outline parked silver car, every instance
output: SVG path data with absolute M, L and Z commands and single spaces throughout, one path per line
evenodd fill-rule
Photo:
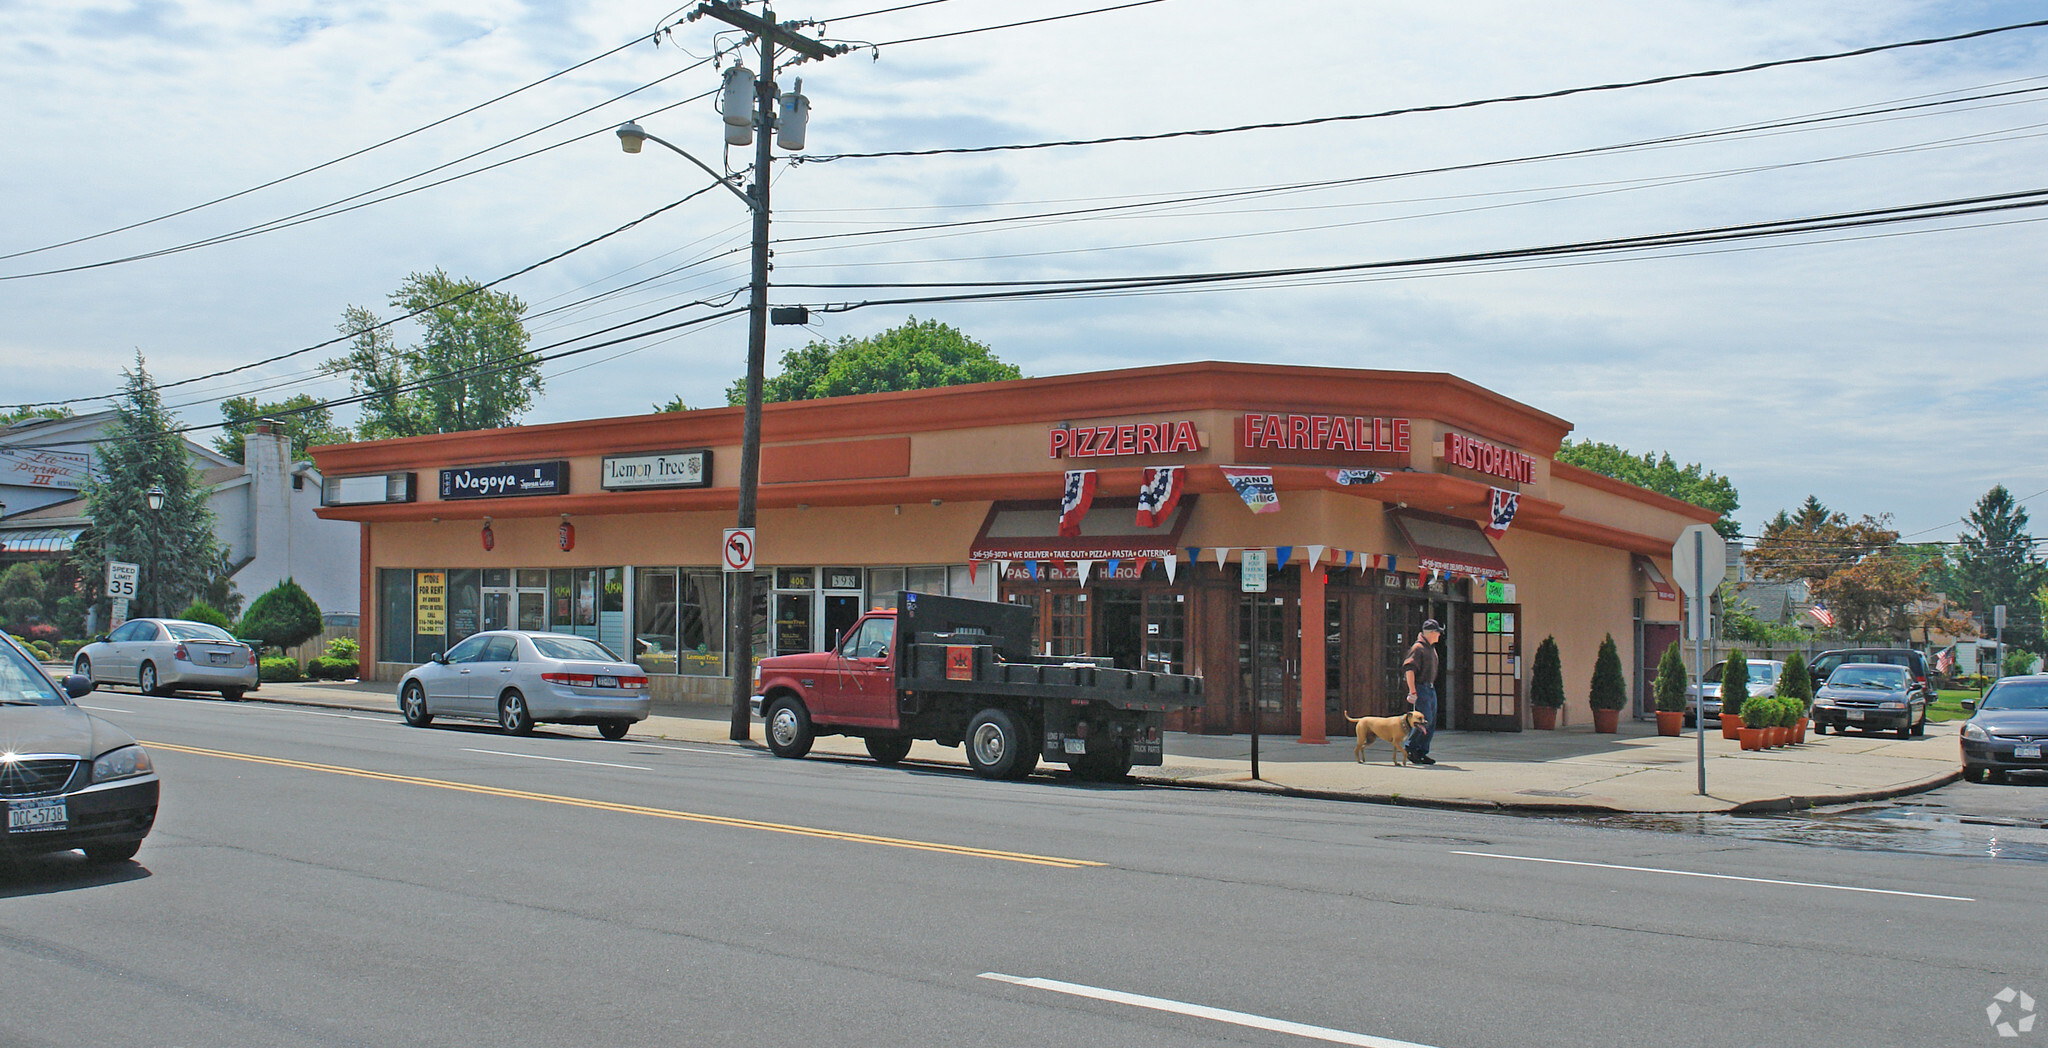
M 632 724 L 648 717 L 651 703 L 646 672 L 592 639 L 566 634 L 520 631 L 492 631 L 473 635 L 405 675 L 398 688 L 398 706 L 407 723 L 422 728 L 438 716 L 493 720 L 508 734 L 528 734 L 537 723 L 596 725 L 605 739 L 621 739 Z
M 254 650 L 215 625 L 188 620 L 146 618 L 127 621 L 107 635 L 80 649 L 74 659 L 74 672 L 97 684 L 110 683 L 133 684 L 149 695 L 166 695 L 178 690 L 216 691 L 232 702 L 260 685 L 258 659 Z
M 1785 663 L 1780 660 L 1746 660 L 1748 675 L 1748 696 L 1774 695 L 1782 677 Z M 1718 723 L 1721 709 L 1721 683 L 1728 663 L 1724 660 L 1711 666 L 1703 676 L 1704 696 L 1704 715 Z M 1700 695 L 1701 686 L 1689 685 L 1687 691 L 1686 723 L 1691 724 L 1695 699 Z

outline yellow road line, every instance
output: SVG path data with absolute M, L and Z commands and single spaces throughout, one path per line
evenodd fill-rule
M 987 858 L 1068 869 L 1106 865 L 1095 861 L 1045 856 L 840 831 L 502 788 L 241 753 L 182 746 L 144 740 L 143 744 L 154 749 L 340 775 L 392 783 L 424 786 L 499 797 L 537 801 L 583 808 L 737 828 L 910 849 L 970 857 Z

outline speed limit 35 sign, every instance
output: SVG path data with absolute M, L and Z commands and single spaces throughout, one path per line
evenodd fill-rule
M 133 598 L 136 594 L 139 575 L 139 565 L 133 563 L 108 561 L 107 568 L 106 596 L 115 599 Z

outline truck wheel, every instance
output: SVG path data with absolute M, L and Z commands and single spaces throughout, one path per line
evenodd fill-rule
M 767 725 L 766 740 L 769 749 L 778 757 L 791 758 L 805 757 L 812 747 L 815 736 L 810 716 L 800 700 L 789 697 L 777 698 L 770 706 L 766 714 Z
M 907 736 L 871 736 L 865 739 L 866 748 L 872 759 L 883 765 L 895 765 L 906 757 L 912 745 L 912 739 Z
M 979 712 L 969 724 L 965 744 L 968 763 L 977 774 L 989 779 L 1021 778 L 1036 766 L 1037 751 L 1028 747 L 1014 715 L 1003 709 L 991 708 Z

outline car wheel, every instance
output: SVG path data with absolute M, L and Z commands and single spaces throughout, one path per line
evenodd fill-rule
M 1909 715 L 1907 722 L 1896 729 L 1894 733 L 1896 739 L 1905 740 L 1912 738 L 1914 734 L 1912 722 Z
M 1992 784 L 2006 784 L 2008 781 L 2008 772 L 2004 769 L 1992 768 L 1994 769 L 1986 769 L 1986 777 L 1988 782 Z
M 628 732 L 631 722 L 623 719 L 607 719 L 599 722 L 598 727 L 599 733 L 604 739 L 617 741 L 624 738 Z
M 802 758 L 811 750 L 815 737 L 811 718 L 802 702 L 794 697 L 785 696 L 776 699 L 770 704 L 766 716 L 767 725 L 766 740 L 768 747 L 776 756 L 786 758 Z
M 434 715 L 428 711 L 423 688 L 417 681 L 407 682 L 402 692 L 400 702 L 401 714 L 406 724 L 415 727 L 425 727 L 431 724 Z
M 106 864 L 125 861 L 133 858 L 138 852 L 141 845 L 141 840 L 86 846 L 83 850 L 88 860 L 95 863 Z
M 1028 747 L 1014 715 L 1004 709 L 990 708 L 980 712 L 970 721 L 965 742 L 967 760 L 971 768 L 984 778 L 995 779 L 1021 778 L 1036 766 L 1037 751 Z
M 522 694 L 516 690 L 508 690 L 501 698 L 499 704 L 499 724 L 505 733 L 513 735 L 529 735 L 534 731 L 535 724 Z
M 1927 720 L 1924 708 L 1920 717 L 1915 723 L 1912 733 L 1915 737 L 1924 737 L 1926 732 Z
M 153 696 L 162 696 L 168 694 L 168 690 L 161 686 L 157 670 L 152 662 L 143 662 L 138 678 L 138 685 L 142 693 Z
M 74 673 L 92 680 L 92 664 L 87 656 L 79 655 L 74 664 Z
M 911 749 L 912 739 L 907 736 L 895 736 L 872 736 L 865 739 L 866 749 L 873 760 L 882 765 L 895 765 L 902 761 Z
M 236 687 L 237 688 L 223 688 L 220 693 L 223 699 L 230 702 L 240 701 L 245 695 L 245 689 Z
M 1814 721 L 1812 725 L 1813 732 L 1817 735 L 1825 735 L 1828 731 L 1828 726 L 1824 722 Z
M 1965 781 L 1971 783 L 1985 783 L 1987 770 L 1982 767 L 1965 765 L 1962 772 L 1962 776 Z

